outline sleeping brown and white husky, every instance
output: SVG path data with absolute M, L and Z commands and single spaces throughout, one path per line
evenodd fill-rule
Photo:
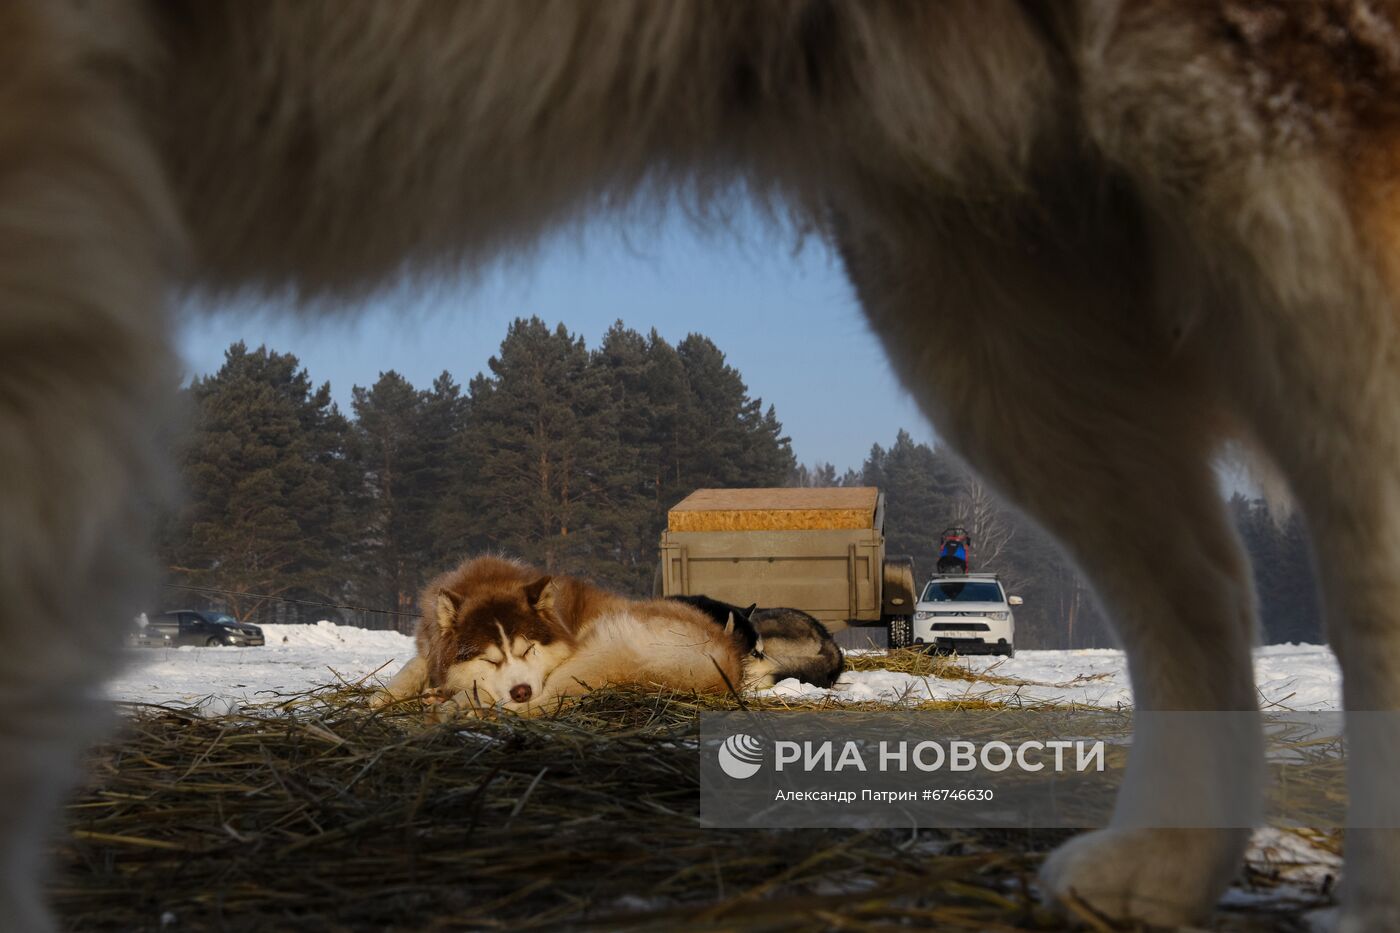
M 0 915 L 8 929 L 44 929 L 39 856 L 94 721 L 91 691 L 118 667 L 119 625 L 141 604 L 156 573 L 131 539 L 168 483 L 158 414 L 171 391 L 171 297 L 181 292 L 289 296 L 316 314 L 410 276 L 475 270 L 599 209 L 680 199 L 699 216 L 725 217 L 724 192 L 746 191 L 836 247 L 893 368 L 950 445 L 1064 545 L 1089 576 L 1127 651 L 1136 706 L 1146 710 L 1253 710 L 1254 599 L 1248 566 L 1221 499 L 1212 463 L 1224 444 L 1243 440 L 1284 479 L 1329 558 L 1318 569 L 1348 710 L 1400 711 L 1400 8 L 1389 0 L 607 0 L 8 0 L 0 5 L 0 838 Z M 1194 749 L 1148 729 L 1138 734 L 1112 826 L 1071 840 L 1045 862 L 1042 891 L 1084 902 L 1109 919 L 1178 924 L 1206 915 L 1240 865 L 1265 768 L 1257 729 Z M 1353 930 L 1400 929 L 1400 728 L 1392 716 L 1348 747 L 1351 817 L 1341 913 Z M 1165 829 L 1183 796 L 1241 806 L 1233 828 Z
M 548 575 L 515 561 L 490 556 L 471 559 L 429 584 L 422 596 L 423 615 L 416 631 L 417 653 L 371 701 L 377 706 L 401 699 L 428 694 L 452 704 L 439 714 L 504 710 L 520 713 L 547 711 L 562 698 L 609 686 L 630 685 L 716 693 L 735 691 L 742 687 L 745 647 L 733 624 L 719 627 L 701 610 L 670 600 L 632 600 L 572 577 Z

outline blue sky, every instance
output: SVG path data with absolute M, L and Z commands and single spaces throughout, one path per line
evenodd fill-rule
M 934 433 L 893 376 L 857 308 L 851 289 L 831 252 L 814 240 L 797 249 L 794 237 L 747 222 L 736 232 L 698 234 L 674 213 L 652 223 L 623 226 L 604 220 L 546 242 L 531 259 L 491 269 L 478 283 L 448 282 L 422 287 L 402 285 L 344 317 L 301 321 L 286 313 L 244 304 L 211 314 L 186 315 L 178 345 L 191 375 L 217 370 L 226 347 L 237 339 L 296 354 L 316 382 L 330 381 L 336 399 L 348 413 L 351 386 L 372 384 L 381 371 L 394 369 L 422 388 L 446 368 L 463 385 L 486 365 L 514 317 L 536 315 L 552 325 L 561 321 L 593 347 L 616 318 L 643 332 L 653 327 L 672 343 L 695 331 L 711 337 L 743 375 L 751 393 L 774 405 L 800 462 L 830 461 L 841 470 L 861 463 L 873 442 L 888 446 L 901 426 L 922 441 L 933 441 Z

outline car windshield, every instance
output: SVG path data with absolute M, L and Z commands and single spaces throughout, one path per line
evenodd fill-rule
M 213 616 L 213 621 L 216 623 L 228 625 L 238 625 L 237 620 L 232 616 L 225 614 L 221 614 Z
M 1004 602 L 1000 584 L 993 581 L 935 581 L 928 584 L 921 598 L 922 602 Z

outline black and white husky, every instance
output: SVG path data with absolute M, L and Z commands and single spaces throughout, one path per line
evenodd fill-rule
M 823 688 L 833 686 L 844 667 L 844 655 L 824 625 L 809 614 L 790 608 L 758 609 L 756 603 L 744 608 L 702 595 L 670 597 L 702 610 L 721 626 L 730 626 L 749 649 L 744 662 L 744 682 L 749 687 L 769 687 L 782 680 L 793 678 Z
M 804 682 L 825 688 L 833 686 L 844 668 L 844 655 L 827 628 L 814 617 L 799 610 L 788 608 L 770 608 L 754 611 L 749 618 L 762 640 L 765 661 L 772 666 L 768 676 L 773 683 L 794 677 Z

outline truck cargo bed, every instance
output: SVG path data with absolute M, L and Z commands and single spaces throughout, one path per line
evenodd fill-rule
M 888 611 L 881 597 L 887 586 L 883 536 L 884 500 L 878 489 L 866 487 L 812 489 L 698 489 L 670 511 L 661 543 L 658 590 L 661 595 L 705 595 L 738 605 L 781 606 L 802 609 L 837 631 L 847 623 L 878 624 Z M 900 611 L 908 612 L 912 603 L 906 595 L 899 597 Z
M 877 527 L 878 489 L 864 487 L 815 489 L 793 488 L 714 489 L 697 490 L 668 512 L 668 530 L 674 532 L 749 531 L 868 529 Z

